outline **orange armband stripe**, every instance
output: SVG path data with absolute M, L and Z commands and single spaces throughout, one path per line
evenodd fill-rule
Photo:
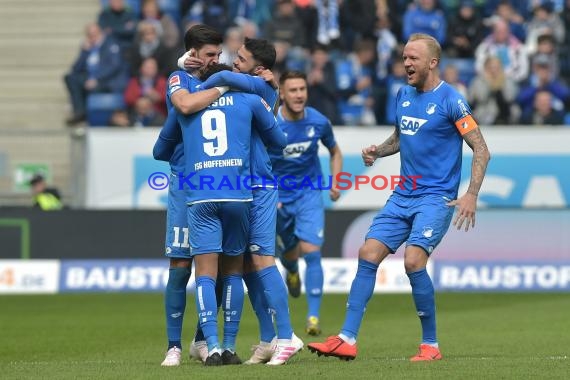
M 463 135 L 478 127 L 478 125 L 471 115 L 468 115 L 464 117 L 455 122 L 455 125 L 461 135 Z

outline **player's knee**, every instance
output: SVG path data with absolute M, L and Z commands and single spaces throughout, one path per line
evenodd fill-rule
M 390 252 L 388 248 L 380 244 L 373 243 L 369 243 L 368 240 L 365 244 L 360 247 L 359 252 L 359 259 L 360 259 L 379 264 Z
M 192 263 L 192 259 L 172 258 L 170 260 L 170 268 L 190 268 L 190 267 Z
M 409 257 L 405 257 L 404 261 L 404 265 L 406 273 L 411 273 L 416 272 L 424 268 L 425 268 L 426 264 L 425 260 L 423 260 L 419 257 L 415 256 L 411 256 Z

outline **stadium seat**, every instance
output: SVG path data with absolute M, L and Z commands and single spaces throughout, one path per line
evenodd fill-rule
M 459 78 L 461 82 L 468 86 L 473 78 L 476 76 L 475 65 L 474 59 L 464 58 L 442 58 L 440 66 L 442 72 L 448 64 L 454 65 L 457 69 L 459 73 Z
M 124 98 L 122 93 L 96 93 L 94 94 L 90 94 L 87 99 L 87 121 L 90 126 L 108 126 L 112 115 L 115 110 L 124 109 L 125 105 Z
M 131 8 L 136 15 L 140 15 L 141 13 L 141 6 L 142 0 L 125 0 L 125 5 Z M 101 8 L 104 8 L 108 6 L 109 2 L 109 0 L 100 0 L 101 4 Z
M 570 112 L 569 112 L 565 114 L 564 123 L 566 127 L 570 127 Z

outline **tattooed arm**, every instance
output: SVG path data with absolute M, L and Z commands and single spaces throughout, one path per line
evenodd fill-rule
M 471 178 L 467 193 L 477 196 L 481 187 L 489 160 L 490 160 L 490 154 L 484 138 L 479 128 L 477 128 L 463 136 L 464 140 L 473 151 L 473 157 L 471 171 Z
M 478 194 L 482 184 L 488 163 L 490 159 L 490 154 L 483 136 L 479 128 L 476 128 L 462 136 L 464 140 L 473 151 L 473 156 L 470 183 L 466 194 L 448 203 L 449 206 L 458 206 L 458 211 L 453 223 L 458 229 L 462 228 L 464 222 L 466 222 L 465 231 L 468 231 L 470 226 L 475 227 L 475 213 Z
M 399 152 L 400 148 L 399 144 L 400 142 L 400 137 L 397 129 L 395 129 L 392 135 L 389 136 L 384 142 L 379 145 L 373 145 L 362 150 L 362 156 L 365 166 L 372 166 L 375 160 L 380 157 L 385 157 Z

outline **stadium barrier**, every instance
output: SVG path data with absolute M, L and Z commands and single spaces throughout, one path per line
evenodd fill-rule
M 167 277 L 168 259 L 162 258 L 165 215 L 164 211 L 109 211 L 66 210 L 59 212 L 41 212 L 28 209 L 5 209 L 0 209 L 0 251 L 0 293 L 27 293 L 134 291 L 162 291 Z M 433 254 L 429 269 L 437 289 L 448 291 L 570 291 L 570 237 L 567 233 L 570 229 L 570 209 L 481 209 L 477 215 L 477 225 L 471 232 L 458 231 L 452 227 L 443 241 Z M 323 248 L 325 279 L 325 292 L 348 292 L 357 264 L 358 250 L 376 210 L 328 210 L 326 216 L 325 244 Z M 409 284 L 403 268 L 402 248 L 382 264 L 378 276 L 376 292 L 409 292 Z M 301 259 L 301 272 L 305 264 Z

